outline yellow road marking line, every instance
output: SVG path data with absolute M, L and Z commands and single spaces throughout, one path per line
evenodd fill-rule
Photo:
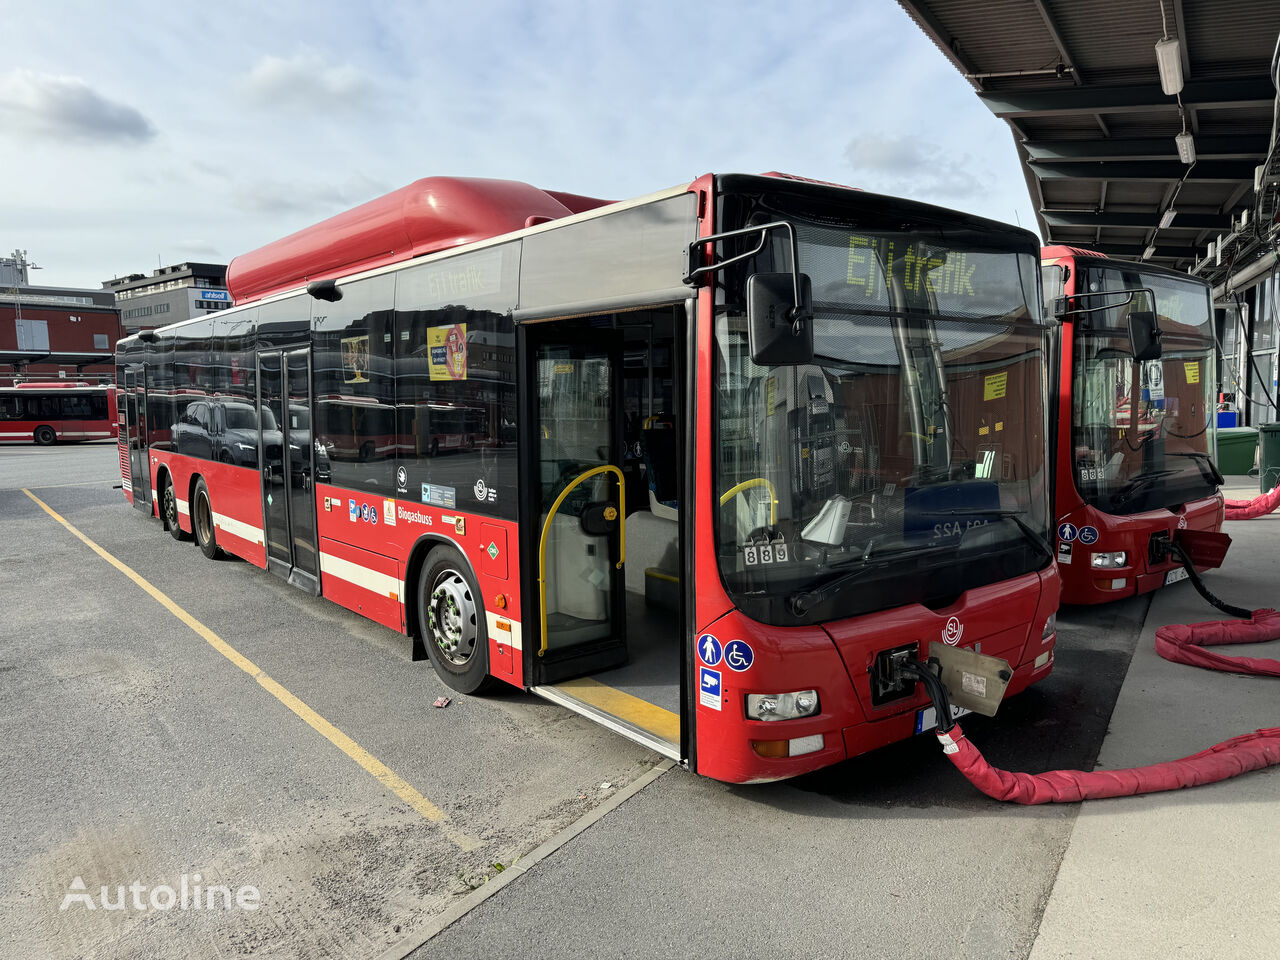
M 590 678 L 581 678 L 557 683 L 555 687 L 579 700 L 675 744 L 680 743 L 680 720 L 677 714 Z
M 446 836 L 463 850 L 472 850 L 481 845 L 479 841 L 449 826 L 447 815 L 370 753 L 308 706 L 138 573 L 89 538 L 27 489 L 22 491 L 49 515 L 101 557 L 124 574 L 216 650 L 251 677 L 268 692 L 427 820 L 441 825 Z

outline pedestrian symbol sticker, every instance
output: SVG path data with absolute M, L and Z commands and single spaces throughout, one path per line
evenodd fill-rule
M 1097 542 L 1099 538 L 1099 532 L 1094 526 L 1085 526 L 1080 528 L 1079 533 L 1079 539 L 1082 544 L 1087 545 L 1093 544 Z
M 704 666 L 700 668 L 700 684 L 699 701 L 702 706 L 718 711 L 722 709 L 721 696 L 722 686 L 720 672 Z
M 724 646 L 724 660 L 726 665 L 736 672 L 746 671 L 752 664 L 754 657 L 753 649 L 744 641 L 735 639 Z
M 1062 523 L 1058 529 L 1058 536 L 1063 542 L 1070 543 L 1076 540 L 1078 533 L 1077 528 L 1072 523 Z
M 701 660 L 709 666 L 715 666 L 719 664 L 722 658 L 722 645 L 715 636 L 709 634 L 705 634 L 698 638 L 698 652 Z

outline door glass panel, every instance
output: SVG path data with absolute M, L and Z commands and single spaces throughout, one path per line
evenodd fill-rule
M 542 345 L 537 348 L 535 367 L 537 390 L 537 438 L 540 487 L 541 529 L 555 500 L 580 474 L 610 462 L 610 453 L 614 448 L 614 401 L 613 365 L 608 355 L 582 345 Z M 584 531 L 582 519 L 590 504 L 604 502 L 618 503 L 616 481 L 611 474 L 599 474 L 574 488 L 559 508 L 547 535 L 546 564 L 546 590 L 548 650 L 602 639 L 615 635 L 614 622 L 619 612 L 614 564 L 617 558 L 617 532 L 595 536 Z
M 312 438 L 310 408 L 310 367 L 309 350 L 294 350 L 287 354 L 287 404 L 281 419 L 289 451 L 289 509 L 294 567 L 318 576 L 315 507 L 312 462 Z
M 138 382 L 140 378 L 136 371 L 125 371 L 125 404 L 132 493 L 134 505 L 140 507 L 149 502 L 147 486 L 144 480 L 144 465 L 138 397 Z
M 283 403 L 281 353 L 265 353 L 258 356 L 259 388 L 259 440 L 261 451 L 261 472 L 268 558 L 291 564 L 291 552 L 288 533 L 289 525 L 285 464 L 283 453 L 283 437 L 279 413 Z

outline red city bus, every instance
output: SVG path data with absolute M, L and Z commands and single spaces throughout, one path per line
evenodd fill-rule
M 1043 281 L 1047 307 L 1057 301 L 1063 309 L 1056 385 L 1057 407 L 1056 489 L 1057 555 L 1064 603 L 1094 604 L 1147 592 L 1188 575 L 1167 547 L 1180 529 L 1220 532 L 1224 516 L 1221 477 L 1214 462 L 1216 353 L 1210 288 L 1197 278 L 1145 263 L 1111 260 L 1088 250 L 1053 245 L 1042 250 Z M 1149 359 L 1135 359 L 1135 336 L 1129 320 L 1154 311 L 1160 354 Z
M 714 175 L 641 199 L 614 204 L 503 181 L 430 178 L 232 261 L 227 275 L 236 308 L 121 340 L 116 361 L 126 401 L 121 453 L 126 498 L 180 539 L 192 534 L 207 557 L 222 549 L 413 638 L 449 686 L 468 694 L 504 683 L 542 695 L 715 779 L 749 783 L 795 776 L 913 735 L 935 724 L 926 693 L 899 666 L 931 656 L 991 654 L 1015 694 L 1051 671 L 1059 580 L 1050 545 L 1047 348 L 1032 233 L 940 208 L 780 175 Z M 173 431 L 193 404 L 253 404 L 260 426 L 253 463 L 218 461 L 196 427 Z M 469 444 L 433 444 L 446 409 Z
M 34 442 L 41 445 L 118 437 L 115 387 L 110 385 L 91 385 L 86 382 L 55 382 L 24 382 L 13 387 L 0 388 L 0 442 Z

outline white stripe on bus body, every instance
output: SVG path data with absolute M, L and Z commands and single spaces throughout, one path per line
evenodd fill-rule
M 486 610 L 486 619 L 490 637 L 495 639 L 501 644 L 511 646 L 514 650 L 521 651 L 522 647 L 521 625 L 519 621 Z M 499 620 L 506 622 L 510 625 L 510 631 L 500 630 L 497 625 Z
M 175 494 L 175 499 L 179 515 L 190 516 L 189 507 L 189 501 L 178 499 Z
M 403 592 L 403 582 L 397 578 L 368 568 L 328 553 L 320 552 L 320 568 L 323 573 L 382 596 L 399 601 Z
M 215 528 L 221 529 L 230 534 L 260 546 L 263 545 L 263 529 L 214 512 L 212 516 Z

